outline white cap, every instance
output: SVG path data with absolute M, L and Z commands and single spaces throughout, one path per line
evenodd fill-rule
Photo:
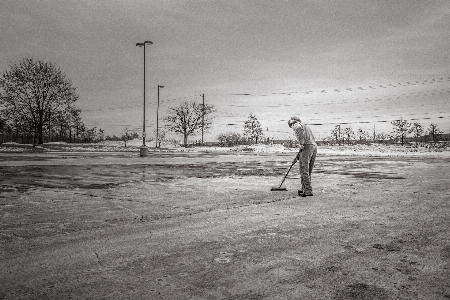
M 293 127 L 291 126 L 296 123 L 301 123 L 301 119 L 299 117 L 293 116 L 293 118 L 292 116 L 288 122 L 289 127 Z

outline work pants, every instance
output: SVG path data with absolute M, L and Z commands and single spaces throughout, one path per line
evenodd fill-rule
M 314 165 L 317 152 L 317 146 L 310 144 L 305 144 L 303 150 L 300 155 L 300 170 L 302 189 L 303 193 L 308 194 L 312 194 L 311 176 Z

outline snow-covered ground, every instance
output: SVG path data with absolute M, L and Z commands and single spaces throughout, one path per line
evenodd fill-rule
M 433 147 L 416 147 L 396 145 L 373 144 L 369 145 L 356 145 L 334 146 L 318 146 L 318 155 L 337 155 L 356 156 L 360 155 L 369 156 L 414 156 L 441 157 L 450 158 L 450 147 L 441 148 Z M 299 150 L 295 148 L 287 148 L 280 144 L 268 145 L 261 144 L 257 145 L 252 145 L 248 146 L 244 145 L 233 147 L 204 147 L 182 148 L 167 148 L 175 151 L 196 152 L 194 151 L 211 152 L 242 152 L 265 153 L 294 153 Z
M 318 155 L 337 155 L 356 156 L 360 155 L 369 156 L 416 156 L 435 157 L 450 158 L 450 147 L 418 147 L 395 145 L 374 144 L 364 145 L 358 145 L 330 146 L 319 146 L 318 151 Z M 58 142 L 46 143 L 33 149 L 32 145 L 26 145 L 14 143 L 6 143 L 0 145 L 0 152 L 28 152 L 32 151 L 39 152 L 139 152 L 139 149 L 142 145 L 142 139 L 128 141 L 126 148 L 124 142 L 120 141 L 106 141 L 99 143 L 78 144 Z M 299 150 L 295 148 L 287 148 L 282 145 L 277 144 L 269 145 L 260 144 L 256 145 L 244 145 L 232 147 L 205 146 L 201 147 L 199 146 L 187 148 L 165 144 L 164 143 L 158 151 L 165 152 L 216 152 L 220 153 L 227 152 L 271 153 L 293 153 Z M 150 152 L 155 150 L 152 142 L 147 143 Z

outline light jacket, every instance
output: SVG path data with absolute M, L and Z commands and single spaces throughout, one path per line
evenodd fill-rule
M 311 130 L 307 125 L 303 124 L 300 125 L 302 126 L 297 126 L 294 130 L 296 136 L 300 145 L 301 148 L 305 145 L 317 145 L 313 134 Z

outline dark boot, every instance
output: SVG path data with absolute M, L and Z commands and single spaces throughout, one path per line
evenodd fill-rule
M 311 193 L 302 193 L 298 195 L 302 197 L 313 196 L 313 194 Z

